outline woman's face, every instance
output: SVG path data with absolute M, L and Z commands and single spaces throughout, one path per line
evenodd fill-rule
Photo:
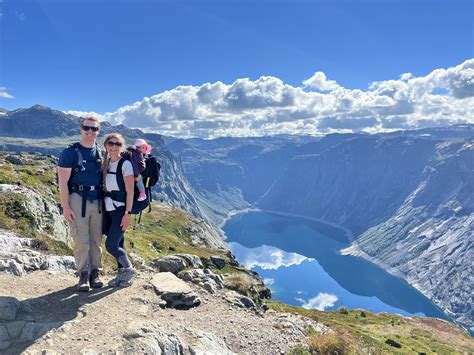
M 122 143 L 119 139 L 115 138 L 110 138 L 105 144 L 107 152 L 110 155 L 115 155 L 120 153 L 122 148 Z

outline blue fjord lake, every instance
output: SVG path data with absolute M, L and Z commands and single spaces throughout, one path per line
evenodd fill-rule
M 447 319 L 446 315 L 428 299 L 403 280 L 390 274 L 374 264 L 360 258 L 340 254 L 339 250 L 349 245 L 342 231 L 328 225 L 299 218 L 260 212 L 249 212 L 235 215 L 224 225 L 223 229 L 227 237 L 226 241 L 239 262 L 258 273 L 272 292 L 272 299 L 292 305 L 323 310 L 332 310 L 345 306 L 351 309 L 361 308 L 377 313 L 382 312 L 435 317 Z

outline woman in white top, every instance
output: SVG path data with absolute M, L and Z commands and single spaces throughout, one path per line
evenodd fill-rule
M 106 151 L 104 155 L 103 174 L 106 193 L 104 200 L 105 207 L 104 224 L 104 234 L 106 234 L 106 248 L 108 252 L 116 258 L 119 267 L 117 277 L 113 279 L 109 282 L 109 286 L 118 287 L 126 287 L 131 285 L 137 273 L 129 259 L 124 248 L 124 233 L 130 223 L 133 200 L 134 188 L 134 178 L 133 169 L 130 161 L 121 157 L 125 141 L 121 134 L 109 134 L 105 139 L 104 144 Z M 117 169 L 120 165 L 122 173 L 125 191 L 120 191 L 120 185 L 117 181 Z

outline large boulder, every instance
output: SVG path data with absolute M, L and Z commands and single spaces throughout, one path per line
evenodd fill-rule
M 191 282 L 202 287 L 210 293 L 214 294 L 218 291 L 216 290 L 224 288 L 224 281 L 222 276 L 214 274 L 209 268 L 204 270 L 200 269 L 194 269 L 192 270 L 184 270 L 178 273 L 178 277 L 184 281 Z
M 195 292 L 183 281 L 170 272 L 163 272 L 155 275 L 150 282 L 158 296 L 166 302 L 166 306 L 168 307 L 180 309 L 186 309 L 200 305 L 201 301 Z
M 5 195 L 7 199 L 15 199 L 15 208 L 20 210 L 22 214 L 29 216 L 32 224 L 32 228 L 39 233 L 44 234 L 55 240 L 60 241 L 68 245 L 72 245 L 72 240 L 69 233 L 69 229 L 65 220 L 61 215 L 59 209 L 53 201 L 53 196 L 48 199 L 27 188 L 15 185 L 5 184 L 0 184 L 0 195 Z
M 194 255 L 188 254 L 175 254 L 162 257 L 157 259 L 152 262 L 153 265 L 159 268 L 160 272 L 170 272 L 176 274 L 181 271 L 187 268 L 202 268 L 203 266 L 200 258 Z
M 29 249 L 34 243 L 35 239 L 23 238 L 19 237 L 9 231 L 0 230 L 0 272 L 6 272 L 18 276 L 24 275 L 25 273 L 37 270 L 64 271 L 70 270 L 71 271 L 75 269 L 75 263 L 73 256 L 64 256 L 46 255 L 34 250 Z

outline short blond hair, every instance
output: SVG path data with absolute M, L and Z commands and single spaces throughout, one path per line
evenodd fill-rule
M 95 117 L 89 116 L 91 117 L 86 117 L 82 118 L 81 123 L 80 122 L 81 128 L 86 120 L 87 122 L 87 120 L 96 122 L 99 128 L 100 128 L 100 122 L 98 118 L 96 117 Z

